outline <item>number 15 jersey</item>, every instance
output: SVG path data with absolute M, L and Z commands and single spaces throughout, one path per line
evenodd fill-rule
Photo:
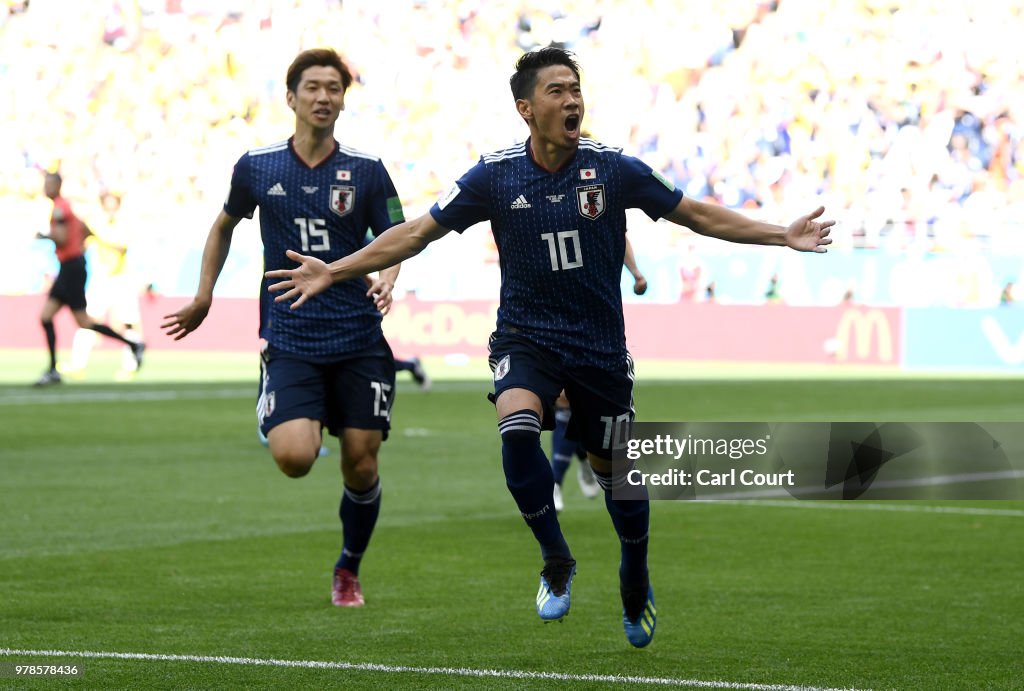
M 643 162 L 585 137 L 573 157 L 556 172 L 546 171 L 534 161 L 527 142 L 482 157 L 429 211 L 437 223 L 459 233 L 476 223 L 489 220 L 499 255 L 502 285 L 495 333 L 522 335 L 560 355 L 563 365 L 621 369 L 626 353 L 620 284 L 625 248 L 626 208 L 639 208 L 655 220 L 670 212 L 681 200 L 682 193 Z
M 296 267 L 296 263 L 284 254 L 289 249 L 315 256 L 329 264 L 362 248 L 368 228 L 377 235 L 405 219 L 396 190 L 382 162 L 376 157 L 336 143 L 335 152 L 317 164 L 309 167 L 296 153 L 290 140 L 250 151 L 239 159 L 232 174 L 231 188 L 223 209 L 231 216 L 251 218 L 257 205 L 260 209 L 260 225 L 264 251 L 264 270 Z M 276 348 L 314 361 L 327 362 L 376 344 L 382 337 L 381 316 L 366 293 L 367 287 L 362 278 L 337 283 L 298 310 L 291 310 L 288 302 L 275 303 L 266 290 L 266 278 L 261 286 L 260 335 Z

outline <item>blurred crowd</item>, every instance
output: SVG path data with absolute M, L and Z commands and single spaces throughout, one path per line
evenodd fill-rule
M 711 199 L 772 221 L 789 221 L 821 201 L 838 220 L 836 249 L 945 252 L 1020 252 L 1024 211 L 1024 55 L 1015 43 L 1024 32 L 1024 0 L 968 3 L 915 0 L 745 0 L 693 3 L 676 0 L 589 0 L 494 2 L 479 0 L 99 0 L 83 3 L 54 0 L 7 0 L 0 35 L 0 164 L 0 203 L 10 244 L 24 252 L 49 213 L 39 171 L 60 167 L 68 195 L 86 218 L 105 191 L 122 197 L 122 223 L 132 228 L 132 258 L 159 291 L 176 295 L 192 291 L 203 239 L 225 195 L 233 162 L 248 148 L 278 141 L 291 132 L 292 114 L 284 103 L 284 71 L 298 50 L 325 44 L 341 51 L 357 76 L 337 131 L 341 141 L 379 155 L 391 171 L 410 217 L 423 212 L 481 153 L 521 141 L 527 130 L 517 119 L 506 81 L 522 51 L 555 42 L 576 52 L 582 65 L 588 128 L 595 138 L 639 156 L 696 198 Z M 466 297 L 494 286 L 493 251 L 485 228 L 431 248 L 438 266 L 485 266 L 440 286 L 429 255 L 402 279 L 420 294 L 457 292 Z M 236 248 L 239 280 L 222 282 L 222 290 L 253 295 L 259 275 L 259 237 L 254 227 Z M 699 252 L 701 242 L 672 231 L 638 232 L 648 221 L 631 217 L 631 237 L 639 259 L 664 254 L 664 241 Z M 0 281 L 0 293 L 29 292 L 38 283 L 32 261 Z

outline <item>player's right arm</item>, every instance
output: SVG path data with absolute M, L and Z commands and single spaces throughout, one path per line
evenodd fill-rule
M 206 317 L 212 304 L 214 287 L 227 258 L 234 229 L 241 219 L 221 210 L 210 229 L 203 253 L 199 285 L 196 295 L 193 301 L 175 313 L 165 315 L 161 328 L 176 340 L 180 340 L 199 327 Z
M 438 223 L 429 212 L 418 218 L 393 226 L 357 252 L 328 264 L 317 258 L 288 250 L 286 256 L 299 264 L 297 268 L 268 271 L 265 275 L 269 279 L 282 279 L 278 282 L 267 287 L 272 292 L 283 292 L 274 299 L 278 302 L 295 299 L 290 308 L 295 309 L 308 299 L 324 291 L 334 283 L 356 278 L 391 267 L 421 252 L 430 243 L 446 235 L 450 231 Z
M 429 211 L 418 218 L 395 225 L 358 251 L 328 265 L 316 258 L 302 255 L 290 250 L 286 253 L 289 258 L 299 263 L 297 268 L 269 271 L 264 275 L 269 279 L 281 279 L 280 282 L 267 286 L 269 291 L 283 293 L 275 298 L 275 303 L 294 299 L 291 309 L 297 308 L 309 298 L 326 290 L 332 283 L 359 277 L 397 264 L 421 252 L 427 245 L 454 230 L 460 233 L 468 227 L 489 217 L 488 176 L 483 160 L 468 171 Z

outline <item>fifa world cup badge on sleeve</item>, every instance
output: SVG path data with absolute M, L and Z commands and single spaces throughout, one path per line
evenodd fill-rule
M 438 200 L 437 202 L 439 209 L 443 210 L 461 191 L 458 184 L 453 184 L 451 188 L 447 191 L 443 197 Z

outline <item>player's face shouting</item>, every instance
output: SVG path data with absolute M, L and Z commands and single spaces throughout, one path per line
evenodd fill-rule
M 344 107 L 344 89 L 340 73 L 335 68 L 326 66 L 313 66 L 304 70 L 295 92 L 288 92 L 287 98 L 288 104 L 296 113 L 297 118 L 315 128 L 325 128 L 333 126 Z
M 578 144 L 584 112 L 584 102 L 579 81 L 568 66 L 555 65 L 539 69 L 537 83 L 530 104 L 534 122 L 538 135 L 549 143 L 566 148 L 573 148 Z

